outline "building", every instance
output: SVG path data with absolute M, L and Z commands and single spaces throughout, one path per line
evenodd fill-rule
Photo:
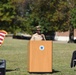
M 56 32 L 55 39 L 55 40 L 60 41 L 69 41 L 69 31 L 65 31 L 67 32 Z M 76 39 L 76 28 L 74 31 L 74 39 Z

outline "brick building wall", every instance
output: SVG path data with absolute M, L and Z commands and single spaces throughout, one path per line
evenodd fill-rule
M 56 32 L 55 39 L 55 40 L 60 41 L 69 41 L 69 31 L 65 31 L 67 32 Z M 74 31 L 74 39 L 76 39 L 76 28 Z

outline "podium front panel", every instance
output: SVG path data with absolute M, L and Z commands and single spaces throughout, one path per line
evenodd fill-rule
M 29 44 L 29 72 L 52 72 L 52 41 L 30 41 Z

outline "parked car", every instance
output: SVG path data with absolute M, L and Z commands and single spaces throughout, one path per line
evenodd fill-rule
M 32 35 L 20 33 L 16 33 L 18 34 L 13 35 L 13 39 L 21 39 L 30 40 L 31 36 Z

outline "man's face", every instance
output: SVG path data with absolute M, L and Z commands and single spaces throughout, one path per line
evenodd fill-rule
M 40 34 L 41 34 L 41 30 L 37 30 L 37 33 Z

